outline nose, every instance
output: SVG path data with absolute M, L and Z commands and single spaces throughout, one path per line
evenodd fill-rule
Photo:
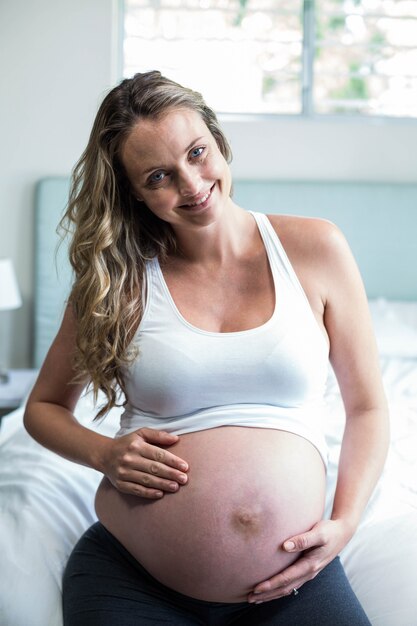
M 192 197 L 197 195 L 201 190 L 202 186 L 202 182 L 201 177 L 196 167 L 190 166 L 182 168 L 178 175 L 178 187 L 180 195 L 184 197 Z

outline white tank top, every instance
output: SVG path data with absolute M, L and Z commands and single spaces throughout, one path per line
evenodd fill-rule
M 326 465 L 327 451 L 322 426 L 326 406 L 323 400 L 328 371 L 328 346 L 315 318 L 304 291 L 267 216 L 259 213 L 253 213 L 267 252 L 275 287 L 275 308 L 271 318 L 259 327 L 243 331 L 219 333 L 202 330 L 187 322 L 176 307 L 164 278 L 157 257 L 148 262 L 146 269 L 147 294 L 143 317 L 133 341 L 139 346 L 139 356 L 124 373 L 127 400 L 117 437 L 143 427 L 165 430 L 178 435 L 223 426 L 257 427 L 283 430 L 302 436 L 317 447 Z

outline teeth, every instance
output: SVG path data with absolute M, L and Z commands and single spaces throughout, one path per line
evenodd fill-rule
M 188 206 L 197 206 L 201 204 L 207 200 L 210 195 L 210 190 L 206 195 L 201 198 L 198 202 L 192 204 L 188 204 Z

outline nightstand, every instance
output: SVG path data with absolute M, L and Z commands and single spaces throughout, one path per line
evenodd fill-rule
M 9 380 L 5 383 L 0 383 L 0 423 L 3 416 L 12 411 L 20 406 L 31 389 L 36 379 L 39 370 L 31 369 L 17 369 L 15 370 L 9 370 Z

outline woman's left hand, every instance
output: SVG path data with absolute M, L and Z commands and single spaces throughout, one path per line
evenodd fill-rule
M 301 553 L 296 561 L 278 574 L 269 579 L 258 584 L 248 596 L 248 602 L 257 603 L 273 600 L 293 593 L 294 589 L 299 590 L 302 585 L 312 579 L 334 559 L 348 542 L 353 533 L 344 520 L 321 520 L 310 531 L 288 538 L 281 547 L 287 553 Z

